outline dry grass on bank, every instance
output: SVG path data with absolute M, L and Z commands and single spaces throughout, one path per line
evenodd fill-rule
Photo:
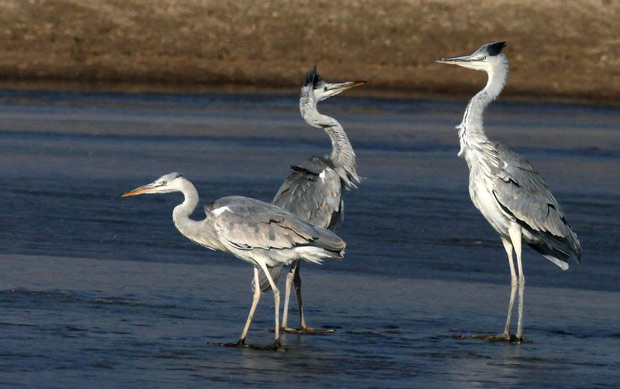
M 542 1 L 488 0 L 479 2 L 426 0 L 387 0 L 297 1 L 275 0 L 242 1 L 230 0 L 0 0 L 0 80 L 35 80 L 155 83 L 166 85 L 253 85 L 261 87 L 297 87 L 307 69 L 316 63 L 328 80 L 365 79 L 369 81 L 368 89 L 396 90 L 427 94 L 470 92 L 483 81 L 484 75 L 475 75 L 470 71 L 437 65 L 433 62 L 436 57 L 468 54 L 487 41 L 506 40 L 512 69 L 507 91 L 511 96 L 575 99 L 608 102 L 618 101 L 620 96 L 620 0 Z

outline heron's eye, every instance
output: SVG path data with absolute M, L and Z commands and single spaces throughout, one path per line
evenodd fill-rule
M 167 183 L 167 181 L 166 180 L 162 180 L 161 183 L 161 185 L 166 185 Z
M 483 56 L 479 59 L 483 61 L 486 60 L 487 57 L 485 56 Z
M 327 92 L 328 90 L 328 88 L 326 87 L 324 87 L 324 92 Z

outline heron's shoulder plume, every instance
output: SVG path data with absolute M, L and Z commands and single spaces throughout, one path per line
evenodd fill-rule
M 316 64 L 311 70 L 306 73 L 306 76 L 304 86 L 311 86 L 314 88 L 322 81 L 323 81 L 317 71 Z
M 503 49 L 507 46 L 507 42 L 494 42 L 496 43 L 491 43 L 486 46 L 486 50 L 488 55 L 491 56 L 495 56 L 501 53 Z

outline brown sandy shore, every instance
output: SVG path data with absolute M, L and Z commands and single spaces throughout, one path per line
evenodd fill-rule
M 215 86 L 297 89 L 307 68 L 316 64 L 328 80 L 364 79 L 370 82 L 364 93 L 401 93 L 436 96 L 473 92 L 483 81 L 485 75 L 435 64 L 437 57 L 469 54 L 485 42 L 505 40 L 512 70 L 504 98 L 587 101 L 617 104 L 620 97 L 620 0 L 587 0 L 573 1 L 551 0 L 486 0 L 477 2 L 440 0 L 341 0 L 319 1 L 256 0 L 0 0 L 0 86 L 37 86 L 44 82 L 75 84 L 88 87 L 123 85 L 154 88 L 207 88 Z

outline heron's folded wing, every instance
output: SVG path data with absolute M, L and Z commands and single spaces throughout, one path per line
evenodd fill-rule
M 546 231 L 558 236 L 565 236 L 567 225 L 564 214 L 558 203 L 549 190 L 546 184 L 535 169 L 525 160 L 515 153 L 505 149 L 501 151 L 500 160 L 503 165 L 497 175 L 499 179 L 495 183 L 495 196 L 502 206 L 508 210 L 520 221 L 527 224 L 530 228 L 536 231 Z
M 255 248 L 270 249 L 282 249 L 313 244 L 323 246 L 332 244 L 338 246 L 338 242 L 344 243 L 336 236 L 328 231 L 317 228 L 297 217 L 273 205 L 249 198 L 234 196 L 223 198 L 215 202 L 207 212 L 209 216 L 213 221 L 220 237 L 225 239 L 237 248 L 250 250 Z M 312 243 L 320 239 L 322 243 Z
M 313 158 L 303 165 L 294 167 L 292 172 L 280 188 L 273 201 L 274 204 L 289 211 L 314 225 L 326 228 L 332 228 L 341 222 L 343 215 L 341 196 L 341 180 L 337 173 L 323 160 Z
M 499 204 L 504 211 L 515 217 L 521 225 L 533 232 L 541 233 L 540 239 L 553 240 L 554 246 L 567 244 L 567 249 L 575 252 L 576 256 L 580 258 L 581 250 L 575 234 L 566 220 L 565 215 L 557 201 L 549 190 L 547 185 L 534 168 L 525 160 L 517 154 L 503 147 L 498 147 L 500 164 L 502 164 L 497 174 L 498 179 L 494 183 L 495 187 L 493 192 Z

